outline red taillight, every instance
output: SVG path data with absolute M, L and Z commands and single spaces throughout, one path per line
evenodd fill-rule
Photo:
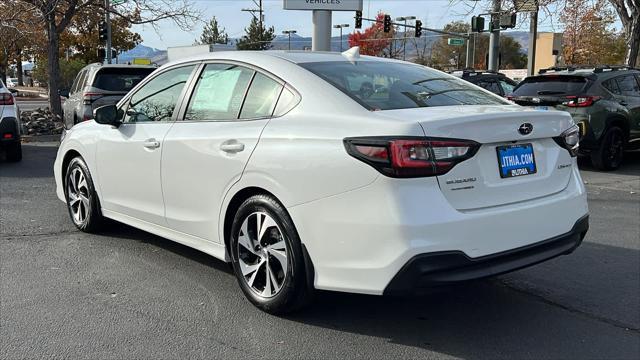
M 388 176 L 402 178 L 436 176 L 444 174 L 450 170 L 458 163 L 472 157 L 477 151 L 480 145 L 474 141 L 466 140 L 434 138 L 414 138 L 402 137 L 398 138 L 380 137 L 371 137 L 369 138 L 349 138 L 344 141 L 348 153 L 358 159 L 372 166 L 382 173 Z
M 506 99 L 510 101 L 514 101 L 515 97 L 516 96 L 511 95 L 507 95 L 506 98 Z
M 601 97 L 599 96 L 568 96 L 565 98 L 569 101 L 564 102 L 563 104 L 569 107 L 587 107 L 592 105 L 597 101 L 601 99 Z
M 0 94 L 0 105 L 13 105 L 14 103 L 14 99 L 12 94 L 8 93 L 4 93 Z
M 83 104 L 86 105 L 90 105 L 96 100 L 104 96 L 104 94 L 102 93 L 92 92 L 88 92 L 83 94 Z
M 3 135 L 3 139 L 13 139 L 13 134 L 11 133 L 6 133 Z

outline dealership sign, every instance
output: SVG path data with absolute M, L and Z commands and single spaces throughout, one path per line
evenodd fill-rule
M 284 0 L 284 10 L 318 10 L 341 11 L 361 11 L 363 6 L 363 0 Z

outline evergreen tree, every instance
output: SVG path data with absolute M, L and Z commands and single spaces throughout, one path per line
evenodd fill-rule
M 202 44 L 228 44 L 228 36 L 226 33 L 225 28 L 220 27 L 218 22 L 215 16 L 213 16 L 209 23 L 205 25 L 199 40 L 197 43 Z
M 275 31 L 273 27 L 265 28 L 254 16 L 248 28 L 245 28 L 245 35 L 239 40 L 238 40 L 236 45 L 238 50 L 267 50 L 273 47 L 271 43 L 275 37 Z

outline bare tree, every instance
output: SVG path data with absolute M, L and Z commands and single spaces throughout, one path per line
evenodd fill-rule
M 101 0 L 11 0 L 8 7 L 15 6 L 21 3 L 31 7 L 31 13 L 36 19 L 34 24 L 43 24 L 47 42 L 47 62 L 49 101 L 51 110 L 56 115 L 62 115 L 61 103 L 58 94 L 60 81 L 59 77 L 60 65 L 59 61 L 60 41 L 60 35 L 69 25 L 74 17 L 80 11 L 90 7 L 97 12 L 105 12 L 105 1 Z M 200 20 L 200 12 L 194 9 L 189 0 L 170 1 L 166 0 L 131 0 L 117 6 L 113 6 L 108 9 L 113 15 L 126 18 L 133 24 L 152 24 L 157 30 L 157 22 L 161 20 L 170 19 L 182 29 L 190 30 L 196 20 Z
M 610 0 L 611 3 L 620 17 L 627 42 L 627 52 L 626 61 L 628 66 L 636 66 L 639 60 L 640 44 L 640 0 Z

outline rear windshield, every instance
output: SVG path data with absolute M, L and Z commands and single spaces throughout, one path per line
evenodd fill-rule
M 344 60 L 344 62 L 301 63 L 300 66 L 319 76 L 370 110 L 385 110 L 454 105 L 501 105 L 509 103 L 497 96 L 489 94 L 477 87 L 459 78 L 422 66 L 398 63 L 365 61 L 352 63 Z
M 579 76 L 562 76 L 546 75 L 544 76 L 538 76 L 525 79 L 514 89 L 513 94 L 515 96 L 528 96 L 551 95 L 574 95 L 579 94 L 584 91 L 588 81 L 585 77 Z
M 123 92 L 127 92 L 130 90 L 148 75 L 156 69 L 153 68 L 105 68 L 100 70 L 96 75 L 92 86 L 106 91 Z

